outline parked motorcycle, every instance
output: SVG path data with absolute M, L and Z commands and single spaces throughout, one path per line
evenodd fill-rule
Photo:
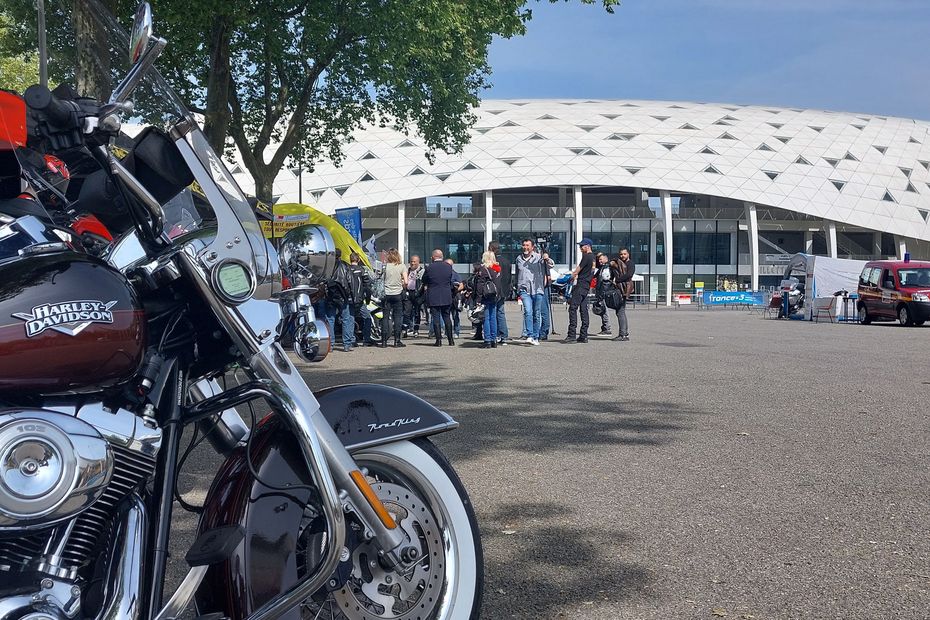
M 150 7 L 140 5 L 130 38 L 95 0 L 89 0 L 95 31 L 132 50 L 130 68 L 118 55 L 101 61 L 113 75 L 124 75 L 106 103 L 83 98 L 65 88 L 30 87 L 23 97 L 0 91 L 0 347 L 0 620 L 99 618 L 169 619 L 191 611 L 203 618 L 465 619 L 479 617 L 483 583 L 482 548 L 470 500 L 454 470 L 428 437 L 458 427 L 449 415 L 411 394 L 386 386 L 355 384 L 312 392 L 280 342 L 285 338 L 303 361 L 322 360 L 328 349 L 327 327 L 313 316 L 312 302 L 335 265 L 334 241 L 323 228 L 314 227 L 278 261 L 240 189 L 188 111 L 151 66 L 167 42 L 153 35 Z M 178 474 L 186 456 L 180 445 L 185 430 L 205 439 L 224 459 L 201 508 L 196 540 L 185 556 L 189 571 L 173 593 L 164 592 Z M 60 158 L 71 172 L 68 187 L 56 186 L 31 165 L 35 152 Z M 71 224 L 88 213 L 112 235 L 88 244 Z M 263 398 L 272 411 L 248 427 L 237 411 Z M 123 155 L 112 146 L 122 130 L 134 137 Z M 223 378 L 232 370 L 245 379 L 227 390 Z M 281 291 L 282 269 L 293 286 Z

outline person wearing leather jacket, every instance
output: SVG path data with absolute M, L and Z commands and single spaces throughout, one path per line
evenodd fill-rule
M 635 264 L 632 260 L 628 248 L 621 248 L 619 256 L 610 262 L 611 274 L 614 284 L 622 294 L 622 301 L 615 310 L 619 327 L 619 334 L 612 340 L 619 341 L 629 341 L 629 335 L 628 323 L 625 310 L 626 302 L 633 294 L 633 277 L 635 273 Z

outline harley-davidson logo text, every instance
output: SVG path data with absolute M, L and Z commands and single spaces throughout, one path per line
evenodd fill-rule
M 71 336 L 77 335 L 92 323 L 113 323 L 113 315 L 112 308 L 116 305 L 117 301 L 103 302 L 96 300 L 77 300 L 52 304 L 45 304 L 34 307 L 31 314 L 23 313 L 13 313 L 13 317 L 26 321 L 25 328 L 27 337 L 35 337 L 49 328 Z

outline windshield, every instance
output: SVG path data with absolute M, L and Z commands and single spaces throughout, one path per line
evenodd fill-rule
M 200 231 L 216 231 L 216 239 L 204 251 L 252 265 L 259 282 L 274 269 L 264 236 L 248 201 L 221 159 L 210 146 L 194 115 L 189 112 L 173 90 L 155 69 L 151 69 L 128 97 L 133 105 L 132 113 L 123 113 L 121 134 L 111 146 L 112 153 L 124 162 L 162 206 L 165 216 L 164 235 L 178 245 Z M 52 4 L 47 15 L 50 87 L 65 83 L 85 91 L 77 93 L 105 103 L 131 69 L 128 30 L 133 15 L 121 16 L 119 22 L 96 0 Z M 37 165 L 49 153 L 35 153 L 35 149 L 19 148 L 15 152 L 23 176 L 33 183 L 45 204 L 50 198 L 72 204 L 79 200 L 84 182 L 83 171 L 69 163 L 72 186 L 49 177 L 46 170 Z M 115 214 L 108 214 L 108 220 L 101 217 L 116 237 L 130 228 Z M 140 175 L 139 167 L 149 168 L 148 180 Z M 0 130 L 0 139 L 14 129 Z M 0 117 L 0 126 L 13 125 Z M 170 171 L 171 165 L 180 166 L 178 170 Z M 158 34 L 157 13 L 154 31 Z
M 898 276 L 902 287 L 923 287 L 930 288 L 930 268 L 904 268 L 898 270 Z

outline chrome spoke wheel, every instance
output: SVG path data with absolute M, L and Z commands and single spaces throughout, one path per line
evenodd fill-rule
M 377 550 L 369 543 L 361 544 L 353 553 L 353 573 L 346 586 L 332 594 L 340 610 L 344 610 L 351 618 L 368 619 L 411 620 L 431 617 L 439 598 L 434 594 L 442 588 L 445 559 L 441 533 L 436 520 L 426 503 L 408 489 L 398 485 L 370 480 L 373 488 L 407 538 L 407 543 L 417 550 L 417 560 L 401 571 L 390 571 L 383 568 L 377 559 Z
M 303 619 L 378 620 L 446 620 L 477 617 L 480 607 L 483 579 L 483 559 L 474 516 L 464 490 L 442 455 L 428 442 L 402 442 L 370 448 L 354 455 L 358 466 L 367 472 L 368 481 L 405 535 L 405 544 L 415 550 L 415 559 L 394 570 L 385 569 L 378 560 L 378 551 L 371 542 L 360 542 L 351 554 L 351 575 L 343 587 L 330 593 L 324 601 L 307 601 L 303 606 Z

